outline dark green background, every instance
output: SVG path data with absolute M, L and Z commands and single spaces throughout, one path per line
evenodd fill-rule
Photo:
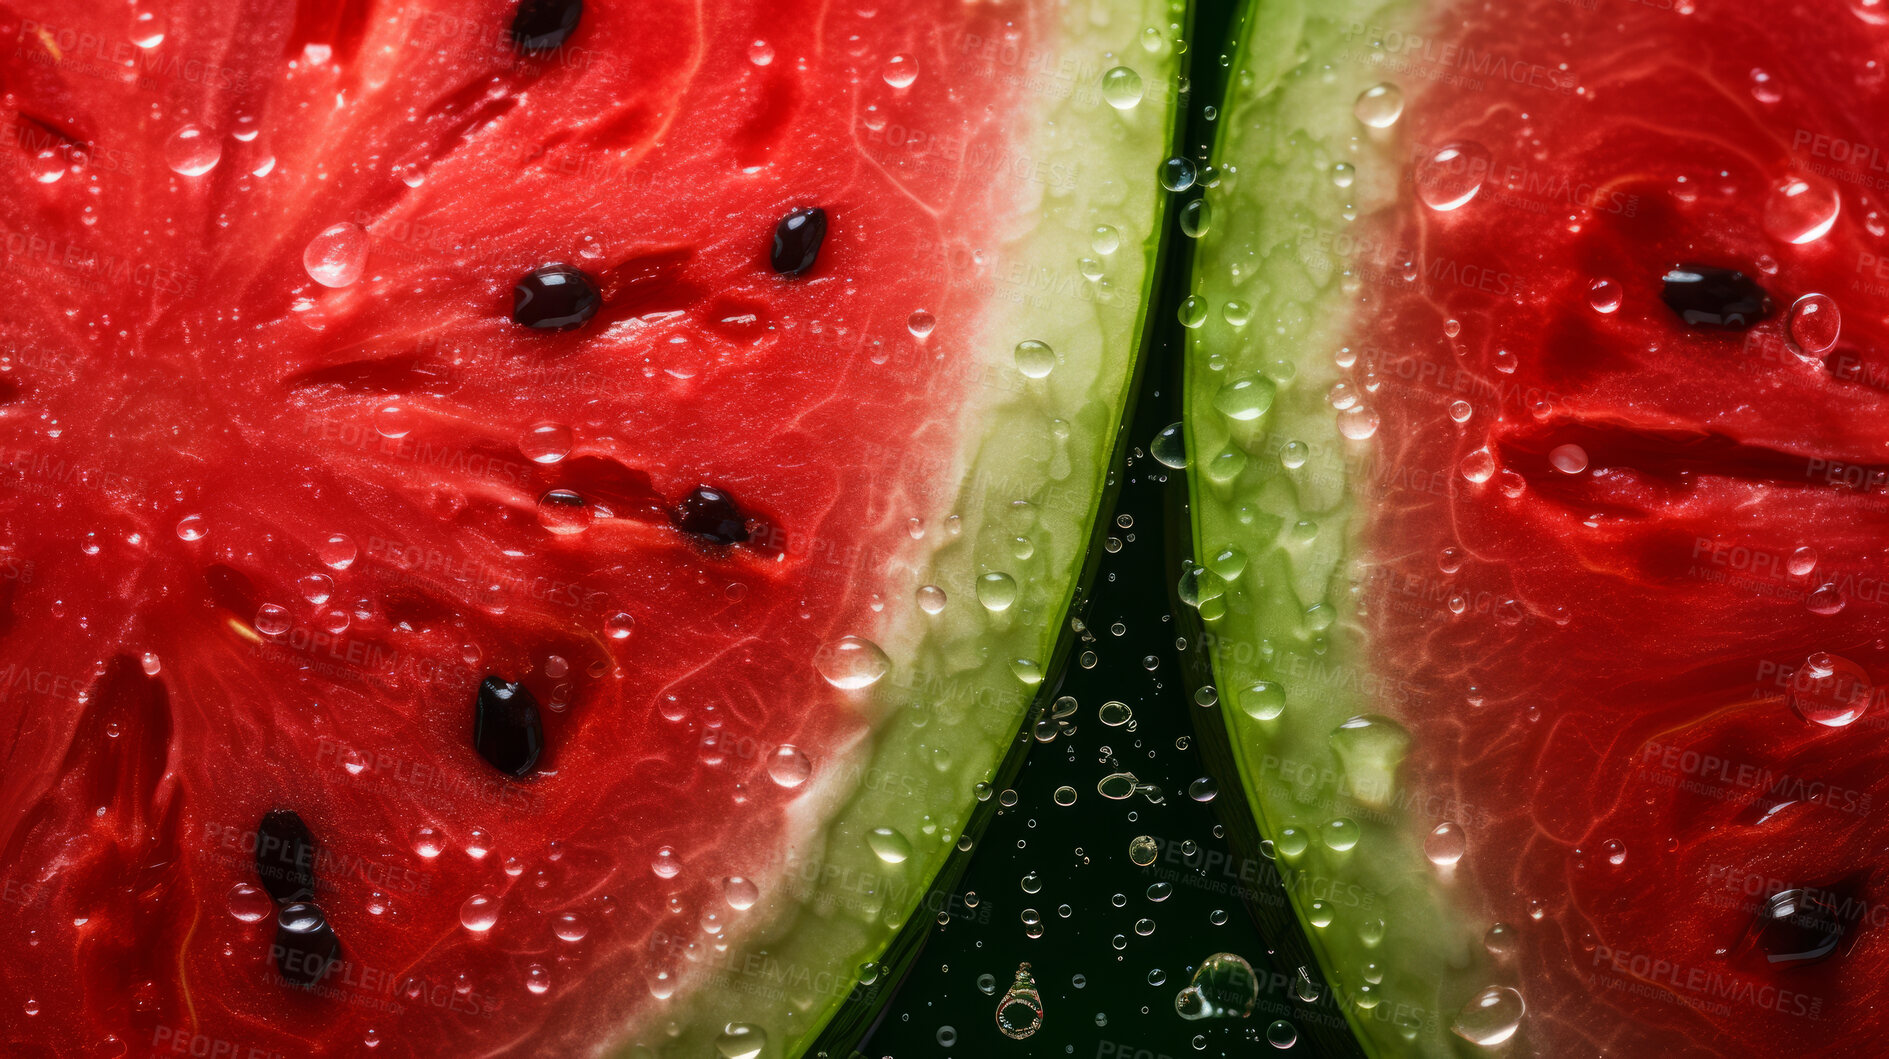
M 1076 731 L 1033 747 L 1012 785 L 1017 801 L 991 820 L 949 905 L 951 920 L 935 928 L 858 1051 L 869 1057 L 1074 1056 L 1084 1059 L 1149 1059 L 1269 1054 L 1268 1026 L 1283 1017 L 1299 1032 L 1293 1056 L 1320 1054 L 1292 1010 L 1289 987 L 1306 958 L 1263 860 L 1237 784 L 1230 782 L 1208 803 L 1189 797 L 1189 785 L 1209 774 L 1200 739 L 1216 736 L 1217 712 L 1193 704 L 1194 681 L 1202 678 L 1193 630 L 1170 596 L 1179 560 L 1188 555 L 1184 472 L 1170 471 L 1146 455 L 1149 440 L 1180 416 L 1178 384 L 1184 332 L 1175 321 L 1178 304 L 1189 292 L 1191 240 L 1175 232 L 1171 242 L 1125 461 L 1116 471 L 1122 486 L 1113 509 L 1104 513 L 1120 550 L 1104 553 L 1081 616 L 1095 642 L 1077 642 L 1057 692 L 1077 698 Z M 1209 161 L 1218 115 L 1211 113 L 1231 66 L 1238 2 L 1197 3 L 1181 144 L 1197 162 Z M 1205 956 L 1233 952 L 1252 963 L 1262 987 L 1259 1008 L 1247 1019 L 1186 1021 L 1175 1012 L 1175 997 Z M 999 1034 L 994 1014 L 1021 961 L 1031 962 L 1046 1013 L 1040 1031 L 1018 1042 Z M 1124 769 L 1165 792 L 1165 803 L 1107 800 L 1096 791 L 1101 776 Z M 1135 730 L 1101 724 L 1096 709 L 1110 699 L 1133 707 Z M 1161 842 L 1159 860 L 1145 869 L 1128 860 L 1128 845 L 1139 834 Z M 1029 907 L 1042 915 L 1043 935 L 1030 939 L 1019 916 Z M 1057 806 L 1052 793 L 1065 784 L 1079 793 L 1073 807 Z M 1172 894 L 1159 903 L 1149 898 L 1150 883 L 1171 881 Z M 1039 892 L 1025 893 L 1021 880 L 1031 872 L 1042 880 Z M 942 1026 L 956 1031 L 953 1047 L 939 1043 Z M 1097 657 L 1092 669 L 1077 661 L 1085 649 Z M 1156 925 L 1146 937 L 1134 928 L 1144 918 Z M 984 974 L 995 980 L 994 993 L 979 988 Z M 1192 840 L 1199 852 L 1185 857 L 1182 843 Z M 1175 195 L 1175 207 L 1201 190 Z

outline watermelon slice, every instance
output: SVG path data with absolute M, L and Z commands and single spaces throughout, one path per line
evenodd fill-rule
M 1220 143 L 1219 222 L 1201 243 L 1196 293 L 1213 307 L 1191 344 L 1187 405 L 1197 552 L 1182 585 L 1209 629 L 1226 745 L 1340 1013 L 1371 1055 L 1875 1055 L 1885 1033 L 1873 967 L 1889 949 L 1879 694 L 1888 661 L 1882 569 L 1885 256 L 1880 139 L 1889 12 L 1876 3 L 1483 4 L 1260 0 L 1251 9 Z
M 876 966 L 901 928 L 936 916 L 929 890 L 1055 660 L 1131 381 L 1157 245 L 1179 49 L 1165 2 L 688 3 L 14 0 L 0 9 L 9 151 L 0 345 L 0 550 L 0 888 L 0 1040 L 7 1055 L 797 1055 Z

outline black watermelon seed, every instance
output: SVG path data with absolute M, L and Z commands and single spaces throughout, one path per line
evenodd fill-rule
M 1848 925 L 1835 906 L 1815 892 L 1802 889 L 1788 889 L 1771 896 L 1760 910 L 1756 926 L 1758 945 L 1768 964 L 1812 963 L 1831 955 L 1842 941 Z
M 775 230 L 770 259 L 772 269 L 777 273 L 785 275 L 798 275 L 810 269 L 815 262 L 827 231 L 827 216 L 822 208 L 814 207 L 793 211 L 778 222 Z
M 698 486 L 682 499 L 674 513 L 674 524 L 684 532 L 721 544 L 745 543 L 750 537 L 744 515 L 725 491 L 709 486 Z
M 563 45 L 574 33 L 584 10 L 583 0 L 521 0 L 511 26 L 511 37 L 518 48 L 525 53 L 538 53 L 553 50 Z
M 523 684 L 507 682 L 495 676 L 487 676 L 480 685 L 476 699 L 474 741 L 478 753 L 497 769 L 514 777 L 522 777 L 533 771 L 543 748 L 544 737 L 540 711 L 532 693 Z
M 1696 329 L 1746 331 L 1769 315 L 1772 305 L 1764 289 L 1753 279 L 1740 271 L 1696 264 L 1680 264 L 1663 276 L 1662 299 L 1687 325 Z
M 258 827 L 254 865 L 264 888 L 278 904 L 312 900 L 316 892 L 315 865 L 316 845 L 309 829 L 295 811 L 274 809 L 263 817 Z
M 278 914 L 278 930 L 273 950 L 276 965 L 281 978 L 289 984 L 303 988 L 313 988 L 329 973 L 339 956 L 340 946 L 337 938 L 321 910 L 313 903 L 299 902 L 285 905 Z
M 512 315 L 515 322 L 534 329 L 560 331 L 578 328 L 594 317 L 601 306 L 601 296 L 593 280 L 580 269 L 561 263 L 550 263 L 528 272 L 515 283 Z

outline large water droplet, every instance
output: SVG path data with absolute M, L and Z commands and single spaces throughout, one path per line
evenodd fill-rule
M 790 789 L 800 786 L 810 778 L 812 771 L 811 761 L 803 751 L 791 744 L 782 744 L 767 758 L 766 769 L 770 778 L 779 786 Z
M 558 463 L 568 455 L 574 444 L 573 430 L 568 426 L 554 421 L 541 421 L 531 425 L 520 437 L 519 444 L 521 453 L 534 462 L 547 465 Z
M 1249 963 L 1235 953 L 1214 953 L 1204 959 L 1187 986 L 1178 993 L 1175 1000 L 1176 1012 L 1183 1018 L 1191 1021 L 1219 1018 L 1244 1018 L 1250 1016 L 1258 1000 L 1258 981 Z
M 1019 594 L 1019 586 L 1010 574 L 1002 572 L 987 572 L 978 578 L 975 588 L 976 597 L 987 610 L 994 612 L 1004 611 L 1014 604 Z
M 1836 186 L 1813 174 L 1805 173 L 1787 177 L 1774 185 L 1764 205 L 1762 223 L 1767 235 L 1791 244 L 1805 244 L 1818 240 L 1830 231 L 1840 213 L 1840 196 Z
M 183 176 L 200 176 L 215 168 L 220 160 L 222 151 L 220 140 L 215 133 L 197 124 L 186 124 L 174 132 L 167 141 L 164 149 L 166 162 L 173 171 Z
M 735 876 L 726 878 L 723 882 L 724 899 L 733 910 L 745 911 L 758 902 L 760 895 L 758 886 L 746 878 Z
M 538 521 L 546 530 L 556 535 L 573 535 L 585 531 L 592 523 L 594 516 L 592 509 L 580 494 L 568 489 L 552 489 L 542 495 L 537 504 Z
M 1154 459 L 1163 465 L 1172 469 L 1184 469 L 1188 464 L 1185 441 L 1185 432 L 1183 423 L 1176 422 L 1162 429 L 1150 443 L 1149 450 Z
M 1414 176 L 1418 198 L 1427 206 L 1439 212 L 1453 211 L 1468 203 L 1478 194 L 1490 172 L 1491 156 L 1487 148 L 1471 140 L 1444 146 L 1429 154 L 1417 163 Z
M 896 89 L 904 89 L 913 84 L 918 76 L 918 65 L 910 56 L 898 55 L 888 60 L 882 70 L 882 76 L 886 84 Z
M 1216 392 L 1213 401 L 1215 409 L 1228 418 L 1238 421 L 1250 421 L 1258 418 L 1271 408 L 1276 394 L 1276 384 L 1266 377 L 1254 373 L 1231 379 Z
M 727 1023 L 715 1041 L 715 1047 L 721 1059 L 759 1059 L 767 1045 L 767 1035 L 761 1027 L 744 1023 Z
M 369 236 L 359 224 L 345 221 L 328 226 L 311 240 L 304 249 L 303 262 L 309 277 L 326 287 L 339 288 L 355 284 L 363 274 L 369 247 Z
M 1272 720 L 1281 715 L 1286 704 L 1286 691 L 1279 683 L 1261 680 L 1252 683 L 1238 693 L 1236 700 L 1242 711 L 1255 720 Z
M 1014 360 L 1018 371 L 1028 378 L 1039 379 L 1047 377 L 1056 367 L 1056 356 L 1049 344 L 1036 340 L 1025 340 L 1017 345 L 1014 350 Z
M 878 859 L 887 864 L 899 864 L 908 859 L 913 852 L 909 840 L 897 830 L 889 827 L 877 827 L 867 833 L 866 842 Z
M 1110 106 L 1125 111 L 1133 108 L 1143 99 L 1144 89 L 1143 80 L 1137 72 L 1125 66 L 1116 66 L 1102 75 L 1101 88 L 1103 97 Z
M 275 903 L 268 893 L 260 887 L 244 882 L 239 882 L 230 889 L 227 896 L 227 903 L 230 914 L 239 921 L 247 923 L 259 922 L 275 912 Z
M 1354 115 L 1362 123 L 1370 127 L 1379 129 L 1388 128 L 1398 121 L 1404 109 L 1404 92 L 1394 83 L 1384 82 L 1365 89 L 1357 98 L 1354 104 Z
M 1432 864 L 1442 867 L 1456 864 L 1466 852 L 1467 842 L 1463 829 L 1455 823 L 1446 821 L 1437 825 L 1424 839 L 1424 853 Z
M 460 922 L 465 929 L 474 933 L 483 933 L 489 931 L 497 922 L 499 910 L 498 899 L 482 893 L 475 893 L 467 898 L 461 905 L 460 914 Z
M 1827 652 L 1815 652 L 1792 675 L 1787 697 L 1792 708 L 1806 720 L 1828 727 L 1844 727 L 1854 722 L 1868 710 L 1873 694 L 1873 686 L 1866 671 L 1859 665 L 1844 657 Z
M 1516 1034 L 1525 1013 L 1525 1005 L 1521 994 L 1514 989 L 1500 986 L 1489 986 L 1469 1000 L 1452 1020 L 1451 1029 L 1458 1036 L 1474 1044 L 1490 1048 L 1504 1043 Z
M 863 637 L 848 635 L 824 645 L 816 653 L 814 659 L 815 668 L 828 683 L 843 690 L 857 690 L 871 686 L 883 677 L 890 668 L 890 659 L 878 645 Z

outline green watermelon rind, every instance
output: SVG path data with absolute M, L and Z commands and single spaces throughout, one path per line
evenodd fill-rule
M 995 805 L 972 796 L 979 783 L 1000 787 L 1014 774 L 1030 741 L 1026 726 L 1067 649 L 1066 632 L 1096 555 L 1097 516 L 1110 492 L 1150 320 L 1148 291 L 1158 276 L 1168 198 L 1154 176 L 1172 148 L 1187 17 L 1184 0 L 1117 0 L 1062 9 L 1060 45 L 1052 56 L 995 57 L 998 76 L 1016 75 L 1032 94 L 1031 141 L 1015 150 L 1032 179 L 1016 216 L 1032 218 L 1011 244 L 987 247 L 997 282 L 980 338 L 982 384 L 958 423 L 964 448 L 951 471 L 959 532 L 934 541 L 935 529 L 896 562 L 912 563 L 948 594 L 947 609 L 931 617 L 899 600 L 886 601 L 886 626 L 873 636 L 895 661 L 889 674 L 854 703 L 874 721 L 873 746 L 832 784 L 797 800 L 810 840 L 776 879 L 774 894 L 745 914 L 757 924 L 724 952 L 702 952 L 671 1003 L 631 1031 L 620 1055 L 847 1055 L 943 911 L 966 862 L 959 839 L 978 834 Z M 1117 65 L 1136 70 L 1144 83 L 1141 103 L 1121 110 L 1105 101 L 1100 78 Z M 1048 343 L 1059 361 L 1048 377 L 1030 381 L 1017 372 L 1013 349 L 1027 338 Z M 977 580 L 991 571 L 1011 574 L 1020 592 L 1011 607 L 995 614 L 977 603 Z M 912 849 L 901 863 L 887 863 L 868 840 L 876 828 L 896 831 Z M 1094 249 L 1094 228 L 1105 223 L 1120 232 L 1120 247 L 1107 256 Z M 1088 280 L 1080 270 L 1083 257 L 1103 261 L 1103 280 Z M 1033 551 L 1019 558 L 1017 537 L 1028 536 Z
M 1396 697 L 1382 687 L 1358 613 L 1360 489 L 1374 451 L 1341 435 L 1326 392 L 1345 377 L 1336 354 L 1369 338 L 1355 332 L 1358 281 L 1344 238 L 1352 220 L 1396 204 L 1399 194 L 1398 128 L 1370 129 L 1354 113 L 1359 94 L 1381 82 L 1399 83 L 1386 37 L 1422 36 L 1424 6 L 1404 0 L 1250 0 L 1214 153 L 1225 175 L 1214 191 L 1216 226 L 1197 247 L 1194 292 L 1210 302 L 1209 320 L 1189 336 L 1184 399 L 1196 569 L 1182 597 L 1198 606 L 1229 755 L 1306 941 L 1331 986 L 1311 1006 L 1333 1023 L 1341 1016 L 1363 1051 L 1372 1056 L 1442 1056 L 1478 1052 L 1450 1031 L 1455 1014 L 1488 980 L 1478 935 L 1422 852 L 1421 835 L 1436 821 L 1405 812 L 1395 755 L 1337 754 L 1331 736 L 1351 717 L 1396 714 Z M 1249 374 L 1277 385 L 1271 408 L 1254 418 L 1234 420 L 1215 405 L 1223 385 Z M 1285 687 L 1285 708 L 1277 718 L 1259 719 L 1242 707 L 1242 691 L 1261 680 Z M 1361 837 L 1346 851 L 1328 842 L 1333 820 L 1351 820 Z M 1244 327 L 1229 324 L 1223 310 L 1230 300 L 1252 307 Z M 1303 462 L 1289 468 L 1281 450 L 1291 440 L 1305 443 Z M 1353 167 L 1348 187 L 1333 178 L 1340 162 Z M 1404 80 L 1407 108 L 1419 93 Z

